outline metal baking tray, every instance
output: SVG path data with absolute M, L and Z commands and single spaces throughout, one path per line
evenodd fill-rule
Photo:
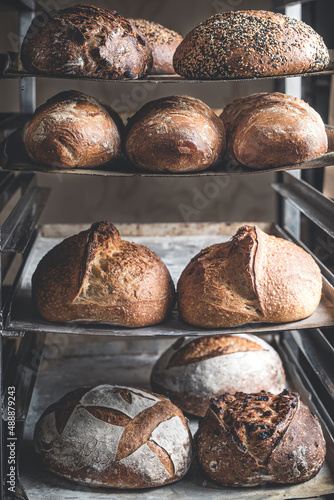
M 320 71 L 316 71 L 303 73 L 275 75 L 276 76 L 267 76 L 247 78 L 228 78 L 211 80 L 207 79 L 187 79 L 179 75 L 148 75 L 139 79 L 122 79 L 114 80 L 106 78 L 80 77 L 73 75 L 47 75 L 27 72 L 22 66 L 19 53 L 9 52 L 3 55 L 3 62 L 0 68 L 0 78 L 22 78 L 27 77 L 50 78 L 73 80 L 106 81 L 113 83 L 132 83 L 139 84 L 149 82 L 153 84 L 170 83 L 211 83 L 237 81 L 268 80 L 294 77 L 321 76 L 330 75 L 334 73 L 334 49 L 329 49 L 330 62 L 326 68 Z
M 40 332 L 63 333 L 85 335 L 107 335 L 123 337 L 152 337 L 190 335 L 197 336 L 218 333 L 262 333 L 272 331 L 279 331 L 323 327 L 334 325 L 334 287 L 323 277 L 323 291 L 321 301 L 316 311 L 309 317 L 299 321 L 288 323 L 249 323 L 233 327 L 221 329 L 202 329 L 189 326 L 180 319 L 176 306 L 169 318 L 160 324 L 148 327 L 138 328 L 130 328 L 108 325 L 73 323 L 61 324 L 47 321 L 40 317 L 32 302 L 31 295 L 31 277 L 38 263 L 44 254 L 62 240 L 65 236 L 76 233 L 80 230 L 89 227 L 89 224 L 83 227 L 69 225 L 61 226 L 53 226 L 53 233 L 48 231 L 48 236 L 43 235 L 43 229 L 38 235 L 33 245 L 29 256 L 14 289 L 6 322 L 4 335 L 15 336 L 22 335 L 26 332 Z M 118 225 L 121 236 L 146 246 L 158 254 L 167 266 L 176 285 L 182 271 L 194 255 L 204 248 L 212 244 L 228 240 L 243 223 L 232 225 L 233 233 L 227 224 L 205 224 L 205 232 L 202 224 L 164 224 L 144 224 L 139 226 L 135 224 Z
M 128 160 L 124 158 L 117 161 L 111 164 L 105 164 L 99 168 L 91 169 L 82 168 L 64 169 L 50 166 L 33 161 L 28 155 L 25 148 L 23 138 L 25 125 L 11 134 L 0 143 L 0 169 L 7 171 L 28 171 L 43 172 L 60 175 L 74 174 L 75 175 L 90 175 L 122 177 L 131 177 L 135 176 L 146 177 L 194 177 L 223 176 L 253 174 L 269 172 L 284 171 L 326 167 L 334 164 L 334 139 L 332 135 L 328 135 L 329 143 L 329 148 L 327 153 L 320 156 L 298 164 L 288 166 L 264 168 L 250 168 L 239 163 L 235 165 L 228 161 L 224 161 L 206 170 L 197 172 L 163 173 L 140 170 Z M 333 127 L 326 125 L 329 134 Z
M 115 339 L 106 341 L 100 338 L 90 339 L 83 354 L 79 338 L 49 335 L 45 351 L 44 358 L 37 380 L 26 423 L 23 445 L 20 449 L 20 469 L 21 481 L 29 500 L 115 500 L 167 500 L 171 499 L 188 500 L 259 500 L 267 499 L 284 500 L 299 498 L 312 498 L 334 493 L 334 480 L 332 459 L 334 448 L 333 440 L 312 402 L 314 397 L 305 386 L 298 370 L 285 355 L 284 350 L 280 351 L 286 371 L 290 388 L 300 393 L 304 403 L 310 406 L 311 411 L 317 413 L 323 426 L 328 452 L 325 464 L 316 477 L 307 482 L 295 485 L 263 486 L 248 488 L 227 488 L 214 483 L 203 475 L 195 459 L 189 473 L 178 482 L 158 488 L 142 490 L 93 489 L 64 480 L 44 470 L 33 449 L 32 439 L 34 427 L 37 420 L 46 407 L 67 392 L 84 385 L 97 385 L 103 383 L 133 385 L 148 389 L 151 369 L 159 354 L 167 346 L 159 344 L 162 340 L 154 339 L 143 344 L 140 339 L 132 339 L 128 353 L 125 346 Z M 198 422 L 197 418 L 190 418 L 190 428 L 193 434 L 197 431 Z M 276 342 L 280 343 L 280 336 L 276 336 Z M 265 340 L 272 341 L 271 336 Z

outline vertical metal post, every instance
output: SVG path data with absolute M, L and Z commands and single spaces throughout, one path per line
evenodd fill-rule
M 36 105 L 36 78 L 22 78 L 20 81 L 20 109 L 21 113 L 31 114 L 35 111 Z M 19 12 L 19 34 L 21 43 L 31 23 L 35 16 L 35 0 L 27 0 L 30 10 L 23 10 Z

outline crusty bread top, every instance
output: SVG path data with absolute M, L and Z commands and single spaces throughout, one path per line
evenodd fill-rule
M 299 163 L 326 153 L 328 145 L 325 127 L 321 117 L 309 104 L 302 100 L 292 96 L 277 92 L 257 93 L 234 100 L 226 106 L 220 116 L 224 123 L 227 134 L 227 159 L 255 168 L 277 167 Z
M 178 283 L 178 297 L 180 312 L 184 320 L 192 325 L 211 328 L 230 326 L 248 322 L 288 322 L 304 318 L 312 314 L 318 305 L 321 297 L 322 281 L 320 270 L 313 258 L 300 247 L 291 242 L 265 233 L 255 226 L 242 226 L 229 242 L 213 245 L 203 250 L 193 258 L 183 272 Z
M 86 76 L 117 79 L 122 78 L 139 78 L 148 71 L 152 64 L 152 54 L 146 40 L 135 26 L 126 18 L 113 11 L 90 5 L 77 5 L 56 12 L 46 24 L 37 30 L 34 23 L 28 31 L 22 44 L 21 57 L 23 65 L 28 71 L 52 74 L 74 74 L 78 76 Z
M 307 24 L 281 14 L 260 10 L 250 10 L 248 11 L 229 11 L 216 14 L 193 29 L 178 47 L 174 55 L 174 67 L 177 73 L 188 78 L 214 79 L 270 76 L 299 73 L 321 70 L 329 63 L 328 51 L 321 37 Z
M 145 37 L 150 44 L 155 45 L 173 45 L 176 43 L 180 43 L 183 39 L 183 37 L 175 31 L 167 28 L 161 24 L 144 19 L 139 18 L 137 19 L 132 19 L 128 19 L 134 24 Z

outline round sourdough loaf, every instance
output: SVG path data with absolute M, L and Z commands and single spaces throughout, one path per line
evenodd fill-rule
M 147 41 L 130 21 L 116 12 L 91 5 L 77 5 L 56 12 L 44 26 L 37 17 L 32 23 L 23 41 L 21 51 L 21 59 L 24 67 L 28 72 L 52 75 L 64 74 L 85 77 L 116 79 L 136 79 L 146 74 L 152 64 L 152 53 Z
M 212 398 L 207 414 L 201 421 L 195 437 L 200 465 L 209 477 L 221 484 L 229 486 L 252 486 L 268 483 L 297 483 L 309 480 L 317 474 L 323 465 L 326 453 L 326 445 L 318 419 L 312 415 L 308 408 L 302 403 L 298 394 L 284 390 L 280 395 L 274 395 L 264 391 L 248 394 L 242 392 L 231 395 L 227 393 L 217 398 Z
M 197 26 L 185 37 L 176 50 L 174 56 L 174 67 L 177 73 L 187 78 L 202 79 L 247 78 L 301 73 L 321 70 L 329 64 L 329 54 L 322 38 L 309 26 L 301 21 L 286 16 L 282 14 L 260 10 L 246 10 L 244 11 L 229 11 L 216 14 Z
M 110 222 L 99 222 L 93 224 L 90 229 L 81 232 L 64 240 L 47 253 L 38 264 L 32 278 L 32 297 L 41 316 L 50 321 L 61 322 L 85 322 L 106 323 L 132 327 L 148 326 L 163 321 L 170 312 L 175 300 L 174 286 L 167 268 L 156 254 L 144 246 L 121 239 L 117 230 Z
M 315 311 L 321 299 L 322 279 L 320 270 L 313 258 L 305 251 L 294 243 L 265 233 L 256 226 L 242 226 L 230 241 L 213 245 L 203 250 L 191 260 L 182 273 L 178 282 L 178 299 L 180 315 L 188 323 L 197 327 L 212 328 L 226 327 L 251 322 L 271 322 L 276 323 L 296 321 L 309 316 Z
M 130 387 L 106 385 L 102 385 L 92 388 L 82 388 L 67 394 L 57 402 L 48 407 L 36 424 L 34 436 L 35 449 L 47 469 L 69 480 L 87 485 L 120 488 L 150 488 L 176 481 L 183 477 L 190 466 L 192 453 L 192 439 L 186 420 L 181 411 L 168 400 L 145 390 Z
M 198 99 L 186 96 L 171 96 L 152 101 L 146 104 L 136 113 L 129 120 L 125 145 L 126 153 L 133 164 L 143 169 L 158 172 L 190 172 L 204 170 L 218 163 L 225 151 L 226 141 L 224 124 L 220 118 L 204 103 Z
M 33 160 L 61 168 L 94 168 L 114 161 L 121 157 L 121 139 L 124 129 L 122 121 L 115 111 L 94 98 L 73 90 L 59 93 L 50 99 L 36 110 L 25 131 L 24 140 L 26 151 Z
M 235 163 L 240 163 L 252 168 L 261 168 L 278 167 L 292 165 L 309 160 L 327 152 L 328 143 L 325 126 L 319 114 L 304 101 L 275 91 L 274 93 L 259 93 L 238 99 L 227 105 L 220 116 L 224 123 L 227 135 L 227 159 Z
M 143 19 L 130 19 L 130 20 L 144 36 L 152 50 L 153 64 L 149 73 L 154 74 L 176 74 L 173 65 L 173 56 L 176 48 L 184 38 L 176 32 L 165 27 L 157 23 Z
M 170 398 L 172 402 L 184 411 L 197 416 L 204 416 L 208 408 L 210 398 L 226 392 L 233 393 L 241 391 L 246 392 L 265 390 L 275 394 L 281 392 L 286 386 L 285 374 L 282 363 L 278 354 L 267 342 L 253 335 L 237 334 L 235 335 L 218 335 L 199 337 L 190 337 L 177 340 L 171 347 L 164 352 L 154 365 L 151 375 L 151 385 L 153 390 Z

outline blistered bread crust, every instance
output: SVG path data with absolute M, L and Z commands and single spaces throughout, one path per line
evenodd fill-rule
M 197 327 L 212 328 L 227 327 L 250 322 L 269 322 L 280 323 L 296 321 L 310 316 L 316 309 L 321 299 L 322 283 L 321 272 L 313 258 L 300 247 L 286 240 L 265 233 L 255 226 L 242 226 L 229 242 L 213 245 L 203 250 L 191 260 L 182 273 L 178 283 L 178 300 L 180 314 L 184 321 Z
M 319 472 L 325 459 L 326 445 L 319 422 L 301 401 L 299 395 L 285 389 L 280 395 L 273 395 L 264 391 L 248 394 L 242 392 L 231 395 L 227 393 L 210 401 L 210 406 L 205 417 L 200 423 L 198 431 L 195 437 L 200 465 L 209 477 L 221 484 L 229 486 L 252 486 L 269 483 L 297 483 L 309 480 Z
M 131 327 L 140 327 L 155 324 L 164 320 L 169 313 L 174 303 L 174 286 L 167 268 L 155 253 L 141 245 L 122 240 L 116 228 L 109 221 L 92 224 L 90 229 L 66 239 L 47 253 L 39 263 L 32 277 L 32 296 L 39 312 L 46 320 L 58 322 L 84 322 L 107 323 Z
M 55 75 L 61 74 L 99 78 L 122 79 L 136 79 L 146 74 L 152 65 L 152 52 L 146 40 L 134 25 L 126 18 L 113 11 L 89 5 L 77 5 L 56 12 L 45 25 L 36 30 L 36 25 L 40 26 L 40 22 L 33 22 L 23 41 L 21 52 L 21 59 L 24 67 L 28 72 Z
M 176 72 L 185 78 L 194 79 L 250 78 L 268 76 L 295 74 L 323 70 L 329 63 L 329 57 L 328 50 L 321 36 L 305 23 L 281 14 L 260 10 L 249 10 L 247 11 L 229 11 L 216 14 L 193 29 L 184 39 L 175 51 L 173 63 Z

